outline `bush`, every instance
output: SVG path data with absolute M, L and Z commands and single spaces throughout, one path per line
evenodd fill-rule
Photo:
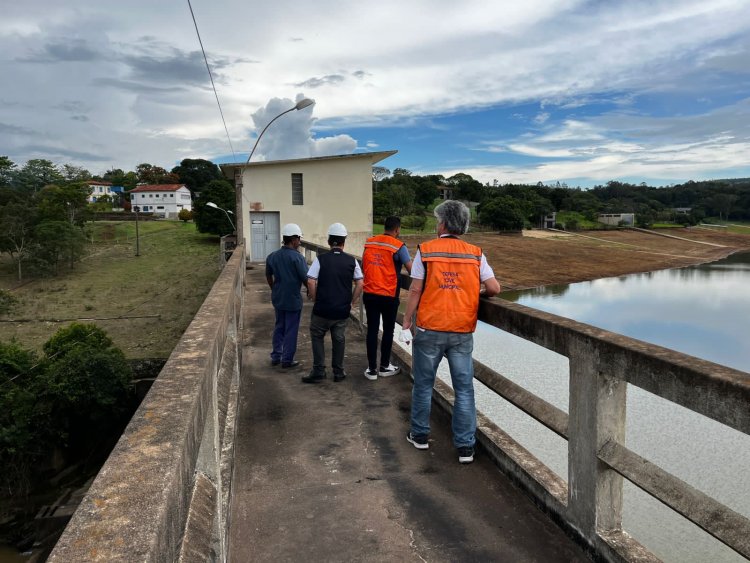
M 121 415 L 130 409 L 131 369 L 124 356 L 102 329 L 92 325 L 75 323 L 60 330 L 43 346 L 44 356 L 41 360 L 15 343 L 0 343 L 0 464 L 4 469 L 0 476 L 4 486 L 13 493 L 25 492 L 33 477 L 49 466 L 53 450 L 66 450 L 79 454 L 88 450 L 120 422 Z
M 401 225 L 406 228 L 421 230 L 423 229 L 426 223 L 426 217 L 423 215 L 407 215 L 401 219 Z
M 11 312 L 15 308 L 18 303 L 18 301 L 10 292 L 0 289 L 0 316 Z
M 178 214 L 178 219 L 184 222 L 187 222 L 193 219 L 193 215 L 192 211 L 185 209 L 181 209 Z

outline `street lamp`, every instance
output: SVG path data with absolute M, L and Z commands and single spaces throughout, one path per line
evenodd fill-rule
M 266 125 L 258 136 L 247 159 L 245 166 L 249 164 L 254 153 L 262 136 L 272 123 L 282 116 L 292 111 L 306 108 L 314 104 L 314 100 L 308 98 L 304 98 L 300 100 L 291 108 L 282 112 L 276 116 Z M 239 182 L 236 183 L 236 207 L 241 210 L 243 197 L 242 194 L 243 187 L 244 165 L 240 170 Z M 238 224 L 239 230 L 237 234 L 239 240 L 244 242 L 244 221 L 242 211 L 238 217 Z
M 224 209 L 216 205 L 216 204 L 212 202 L 208 202 L 207 201 L 206 206 L 224 211 L 232 227 L 233 231 L 236 231 L 235 226 L 230 216 L 229 215 L 233 211 Z
M 268 128 L 275 120 L 289 112 L 296 110 L 300 110 L 310 106 L 314 104 L 314 100 L 308 98 L 304 98 L 297 102 L 295 106 L 289 109 L 282 112 L 272 119 L 264 128 L 261 132 L 256 141 L 247 159 L 246 164 L 249 164 L 251 158 L 262 136 Z

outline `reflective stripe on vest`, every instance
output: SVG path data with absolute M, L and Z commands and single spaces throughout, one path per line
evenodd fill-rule
M 394 256 L 400 249 L 403 244 L 395 238 L 388 235 L 376 235 L 365 242 L 362 260 L 362 267 L 364 278 L 364 292 L 372 294 L 394 297 L 398 296 L 398 273 L 395 267 Z
M 446 332 L 468 333 L 475 331 L 477 320 L 480 285 L 480 268 L 482 252 L 480 248 L 456 238 L 444 237 L 419 245 L 420 255 L 425 267 L 425 278 L 416 321 L 417 326 L 425 329 Z

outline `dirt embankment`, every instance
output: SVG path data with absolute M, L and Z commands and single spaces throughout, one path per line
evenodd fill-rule
M 683 228 L 647 232 L 630 230 L 606 231 L 588 231 L 577 234 L 558 233 L 547 231 L 529 231 L 523 235 L 469 234 L 464 239 L 482 247 L 502 286 L 507 289 L 520 289 L 545 285 L 570 283 L 620 275 L 693 265 L 721 259 L 737 251 L 750 251 L 750 235 L 720 232 L 699 228 Z M 407 235 L 403 237 L 413 256 L 419 242 L 429 240 L 432 236 Z

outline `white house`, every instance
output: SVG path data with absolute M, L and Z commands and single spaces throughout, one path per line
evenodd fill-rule
M 109 196 L 114 203 L 118 203 L 119 197 L 123 192 L 123 187 L 119 186 L 113 186 L 112 183 L 105 181 L 91 180 L 85 182 L 89 187 L 91 191 L 87 199 L 89 203 L 94 203 L 104 196 Z
M 131 212 L 135 211 L 134 207 L 138 207 L 138 211 L 152 213 L 157 216 L 161 216 L 165 218 L 176 218 L 181 209 L 192 210 L 192 202 L 190 190 L 183 184 L 161 184 L 159 185 L 140 185 L 128 192 L 130 196 Z
M 220 166 L 226 177 L 234 179 L 237 190 L 237 226 L 239 238 L 245 240 L 247 257 L 250 261 L 262 261 L 281 244 L 280 226 L 289 223 L 300 224 L 304 239 L 325 246 L 328 226 L 337 221 L 347 226 L 348 234 L 345 251 L 361 256 L 365 239 L 372 235 L 372 166 L 398 151 L 383 151 L 290 160 L 224 164 Z

